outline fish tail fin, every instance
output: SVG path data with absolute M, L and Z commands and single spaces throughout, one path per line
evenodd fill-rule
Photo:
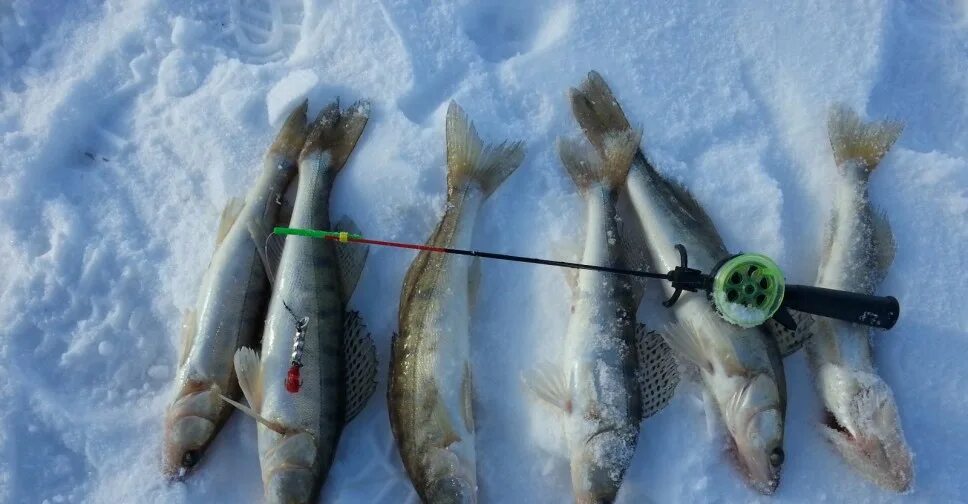
M 448 187 L 452 189 L 474 184 L 480 187 L 487 197 L 522 163 L 524 155 L 523 142 L 503 142 L 496 145 L 484 145 L 473 124 L 458 104 L 452 101 L 448 108 L 446 120 L 446 134 L 448 177 Z
M 281 158 L 280 162 L 288 167 L 296 165 L 296 160 L 305 142 L 307 134 L 307 120 L 308 100 L 304 100 L 299 106 L 290 113 L 270 147 L 269 155 Z
M 371 105 L 365 100 L 358 101 L 346 109 L 341 109 L 338 99 L 322 109 L 315 120 L 299 156 L 300 163 L 315 156 L 319 156 L 323 161 L 319 165 L 338 171 L 344 166 L 362 134 L 368 120 Z
M 902 123 L 895 121 L 880 121 L 864 122 L 852 108 L 842 104 L 833 106 L 828 117 L 828 134 L 837 166 L 842 166 L 850 161 L 856 163 L 868 174 L 875 170 L 881 160 L 895 142 L 903 130 Z
M 624 112 L 604 79 L 596 71 L 591 71 L 586 78 L 578 88 L 572 88 L 569 92 L 569 97 L 572 107 L 573 114 L 590 142 L 601 152 L 605 151 L 606 137 L 611 132 L 620 132 L 632 129 Z
M 631 128 L 621 131 L 610 131 L 603 136 L 603 146 L 600 157 L 593 151 L 576 140 L 560 139 L 558 143 L 559 156 L 566 170 L 582 193 L 594 185 L 599 183 L 607 189 L 612 190 L 620 188 L 624 185 L 633 160 L 638 150 L 639 133 Z

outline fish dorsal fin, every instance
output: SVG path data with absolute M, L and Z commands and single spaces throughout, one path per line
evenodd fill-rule
M 344 318 L 344 347 L 346 396 L 345 413 L 345 422 L 349 422 L 364 408 L 376 387 L 377 361 L 376 357 L 375 346 L 358 312 L 353 311 L 347 313 Z
M 524 383 L 537 397 L 565 413 L 572 413 L 571 382 L 560 367 L 548 362 L 539 364 L 523 377 Z
M 281 260 L 285 242 L 285 237 L 280 235 L 275 234 L 262 223 L 255 221 L 251 221 L 248 226 L 249 233 L 258 253 L 268 279 L 273 285 L 275 281 L 275 275 Z
M 691 363 L 708 372 L 713 372 L 712 365 L 706 358 L 702 342 L 698 334 L 694 322 L 686 320 L 675 323 L 670 323 L 665 326 L 665 330 L 661 333 L 663 338 L 674 352 Z
M 475 428 L 473 413 L 473 383 L 472 372 L 470 366 L 470 362 L 465 361 L 461 392 L 462 396 L 462 409 L 461 413 L 464 424 L 468 432 L 474 432 Z
M 777 344 L 781 357 L 786 357 L 794 353 L 798 350 L 809 340 L 812 335 L 814 319 L 811 315 L 791 310 L 789 313 L 797 324 L 797 328 L 793 330 L 788 329 L 772 319 L 768 320 L 763 327 L 767 330 Z
M 183 366 L 187 359 L 197 332 L 197 315 L 195 309 L 187 309 L 184 314 L 181 326 L 181 344 L 182 344 L 179 361 L 179 367 Z
M 896 252 L 896 242 L 886 216 L 882 211 L 875 210 L 872 215 L 873 236 L 878 269 L 878 279 L 881 280 L 887 275 L 887 272 L 894 260 Z
M 683 210 L 705 229 L 714 231 L 716 227 L 712 220 L 703 208 L 687 188 L 683 185 L 676 181 L 670 180 L 666 180 L 668 186 Z M 721 242 L 718 232 L 710 232 L 709 234 Z
M 368 256 L 369 246 L 360 244 L 342 243 L 336 243 L 336 253 L 339 265 L 341 292 L 344 305 L 348 303 L 359 281 Z M 337 224 L 337 229 L 352 234 L 360 234 L 359 228 L 351 218 L 344 216 Z
M 636 346 L 639 365 L 638 380 L 642 397 L 642 419 L 647 418 L 661 411 L 668 403 L 675 394 L 679 379 L 678 364 L 671 349 L 661 335 L 656 332 L 647 331 L 644 325 L 639 324 L 636 329 Z
M 216 245 L 220 245 L 224 240 L 232 226 L 234 224 L 244 207 L 244 200 L 241 198 L 234 197 L 229 199 L 221 214 L 216 235 Z

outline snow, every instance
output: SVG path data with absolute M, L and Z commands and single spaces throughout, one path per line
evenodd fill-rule
M 819 403 L 802 354 L 786 359 L 788 390 L 786 461 L 777 495 L 768 499 L 752 492 L 732 467 L 720 436 L 709 436 L 698 388 L 686 383 L 667 409 L 645 422 L 619 501 L 925 502 L 967 500 L 968 434 L 968 313 L 965 309 L 968 221 L 968 1 L 818 1 L 792 5 L 762 2 L 570 0 L 502 2 L 383 0 L 246 0 L 218 3 L 148 0 L 61 2 L 0 2 L 0 320 L 0 502 L 230 502 L 258 500 L 261 492 L 254 422 L 237 414 L 229 421 L 190 480 L 169 486 L 159 475 L 162 419 L 178 357 L 181 312 L 191 306 L 212 251 L 219 213 L 229 198 L 246 193 L 281 114 L 307 96 L 312 114 L 337 95 L 347 102 L 368 97 L 374 105 L 367 132 L 335 186 L 333 216 L 350 215 L 368 237 L 424 242 L 444 209 L 444 111 L 451 98 L 462 104 L 485 138 L 524 139 L 529 152 L 523 165 L 482 207 L 472 244 L 479 249 L 564 259 L 554 244 L 583 238 L 581 199 L 556 158 L 554 139 L 578 133 L 564 96 L 590 69 L 600 70 L 643 133 L 643 144 L 662 171 L 694 191 L 733 251 L 761 251 L 775 258 L 791 283 L 807 283 L 815 276 L 834 169 L 824 125 L 828 104 L 843 101 L 868 117 L 901 119 L 908 127 L 871 180 L 871 199 L 886 212 L 898 244 L 897 258 L 879 292 L 898 297 L 903 308 L 896 328 L 876 336 L 875 352 L 880 374 L 893 390 L 916 465 L 915 489 L 908 495 L 889 494 L 862 480 L 828 447 L 818 426 Z M 565 502 L 571 494 L 567 462 L 550 452 L 547 413 L 522 386 L 521 375 L 543 361 L 559 362 L 571 301 L 564 274 L 551 268 L 486 261 L 471 325 L 480 495 L 483 502 Z M 386 368 L 402 279 L 413 253 L 373 249 L 351 307 L 361 312 L 377 344 L 381 368 L 376 396 L 345 432 L 321 499 L 326 502 L 412 502 L 416 499 L 392 442 L 385 403 Z M 652 328 L 668 322 L 659 290 L 650 285 L 638 317 Z

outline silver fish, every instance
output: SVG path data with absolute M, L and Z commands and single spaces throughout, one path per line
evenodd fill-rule
M 399 334 L 393 340 L 388 395 L 390 422 L 404 465 L 417 492 L 425 503 L 472 503 L 477 501 L 477 487 L 469 334 L 469 258 L 456 255 L 420 252 L 407 272 L 402 289 L 399 313 Z M 448 108 L 446 123 L 448 203 L 443 217 L 427 244 L 443 247 L 469 247 L 477 214 L 482 203 L 521 163 L 524 153 L 522 144 L 517 142 L 485 146 L 461 108 L 453 101 Z
M 899 492 L 909 490 L 913 479 L 912 457 L 902 432 L 897 408 L 890 388 L 876 372 L 873 363 L 870 338 L 872 329 L 862 325 L 818 317 L 811 322 L 801 322 L 802 329 L 813 334 L 806 344 L 808 358 L 827 414 L 823 433 L 849 464 L 866 477 L 885 488 Z M 830 112 L 828 131 L 837 167 L 833 209 L 830 216 L 816 286 L 872 295 L 894 259 L 894 240 L 888 223 L 883 215 L 872 209 L 868 194 L 868 179 L 903 129 L 900 124 L 891 122 L 865 123 L 850 109 L 839 105 Z
M 740 467 L 754 489 L 766 494 L 773 493 L 778 483 L 784 454 L 782 449 L 786 402 L 785 378 L 780 354 L 775 342 L 759 328 L 744 329 L 724 321 L 702 295 L 686 295 L 672 309 L 679 322 L 668 327 L 663 335 L 670 346 L 683 358 L 696 365 L 709 396 L 714 400 L 736 452 Z M 665 179 L 639 151 L 635 157 L 627 181 L 628 194 L 642 226 L 653 265 L 660 271 L 670 271 L 681 261 L 674 246 L 682 243 L 689 252 L 690 267 L 710 272 L 716 264 L 729 255 L 711 220 L 692 196 L 682 187 Z M 572 111 L 591 142 L 602 152 L 608 134 L 628 130 L 630 126 L 623 111 L 600 75 L 592 71 L 580 88 L 571 90 Z M 666 293 L 672 294 L 671 285 L 665 284 Z
M 365 258 L 365 248 L 304 237 L 290 237 L 283 248 L 266 230 L 253 230 L 253 235 L 267 237 L 266 262 L 274 278 L 273 291 L 265 325 L 261 359 L 249 347 L 238 350 L 235 358 L 239 382 L 250 407 L 238 406 L 259 420 L 258 443 L 266 501 L 271 502 L 299 503 L 314 502 L 332 462 L 343 425 L 360 410 L 375 387 L 375 361 L 373 345 L 356 314 L 344 315 L 346 303 L 356 286 Z M 367 122 L 369 106 L 363 101 L 341 111 L 337 102 L 322 110 L 300 155 L 298 185 L 290 227 L 330 230 L 329 202 L 332 183 L 355 146 Z
M 261 174 L 244 202 L 233 198 L 223 212 L 217 234 L 216 249 L 202 281 L 195 309 L 188 311 L 183 324 L 183 347 L 176 379 L 176 396 L 166 413 L 163 459 L 163 472 L 170 479 L 182 478 L 199 462 L 204 451 L 232 412 L 232 407 L 220 400 L 220 394 L 235 398 L 239 397 L 232 357 L 237 349 L 258 342 L 270 292 L 269 282 L 248 229 L 253 222 L 267 228 L 277 224 L 280 197 L 296 172 L 297 157 L 306 137 L 306 114 L 308 104 L 304 103 L 291 113 L 265 157 Z
M 574 302 L 565 340 L 565 367 L 545 363 L 525 380 L 538 397 L 555 407 L 561 413 L 570 461 L 573 492 L 578 503 L 601 503 L 614 501 L 635 450 L 643 414 L 638 369 L 635 315 L 641 290 L 624 276 L 581 269 L 574 280 Z M 602 159 L 571 141 L 559 141 L 559 153 L 563 164 L 585 199 L 586 207 L 587 233 L 582 263 L 617 268 L 626 268 L 617 207 L 619 192 L 623 188 L 632 160 L 638 149 L 639 135 L 629 130 L 610 134 L 605 140 Z

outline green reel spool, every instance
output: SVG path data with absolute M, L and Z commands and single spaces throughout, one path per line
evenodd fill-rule
M 722 316 L 729 322 L 742 327 L 752 327 L 762 324 L 772 317 L 782 304 L 785 287 L 783 275 L 776 263 L 764 255 L 752 253 L 745 253 L 730 258 L 719 267 L 714 276 L 711 289 L 713 304 Z

